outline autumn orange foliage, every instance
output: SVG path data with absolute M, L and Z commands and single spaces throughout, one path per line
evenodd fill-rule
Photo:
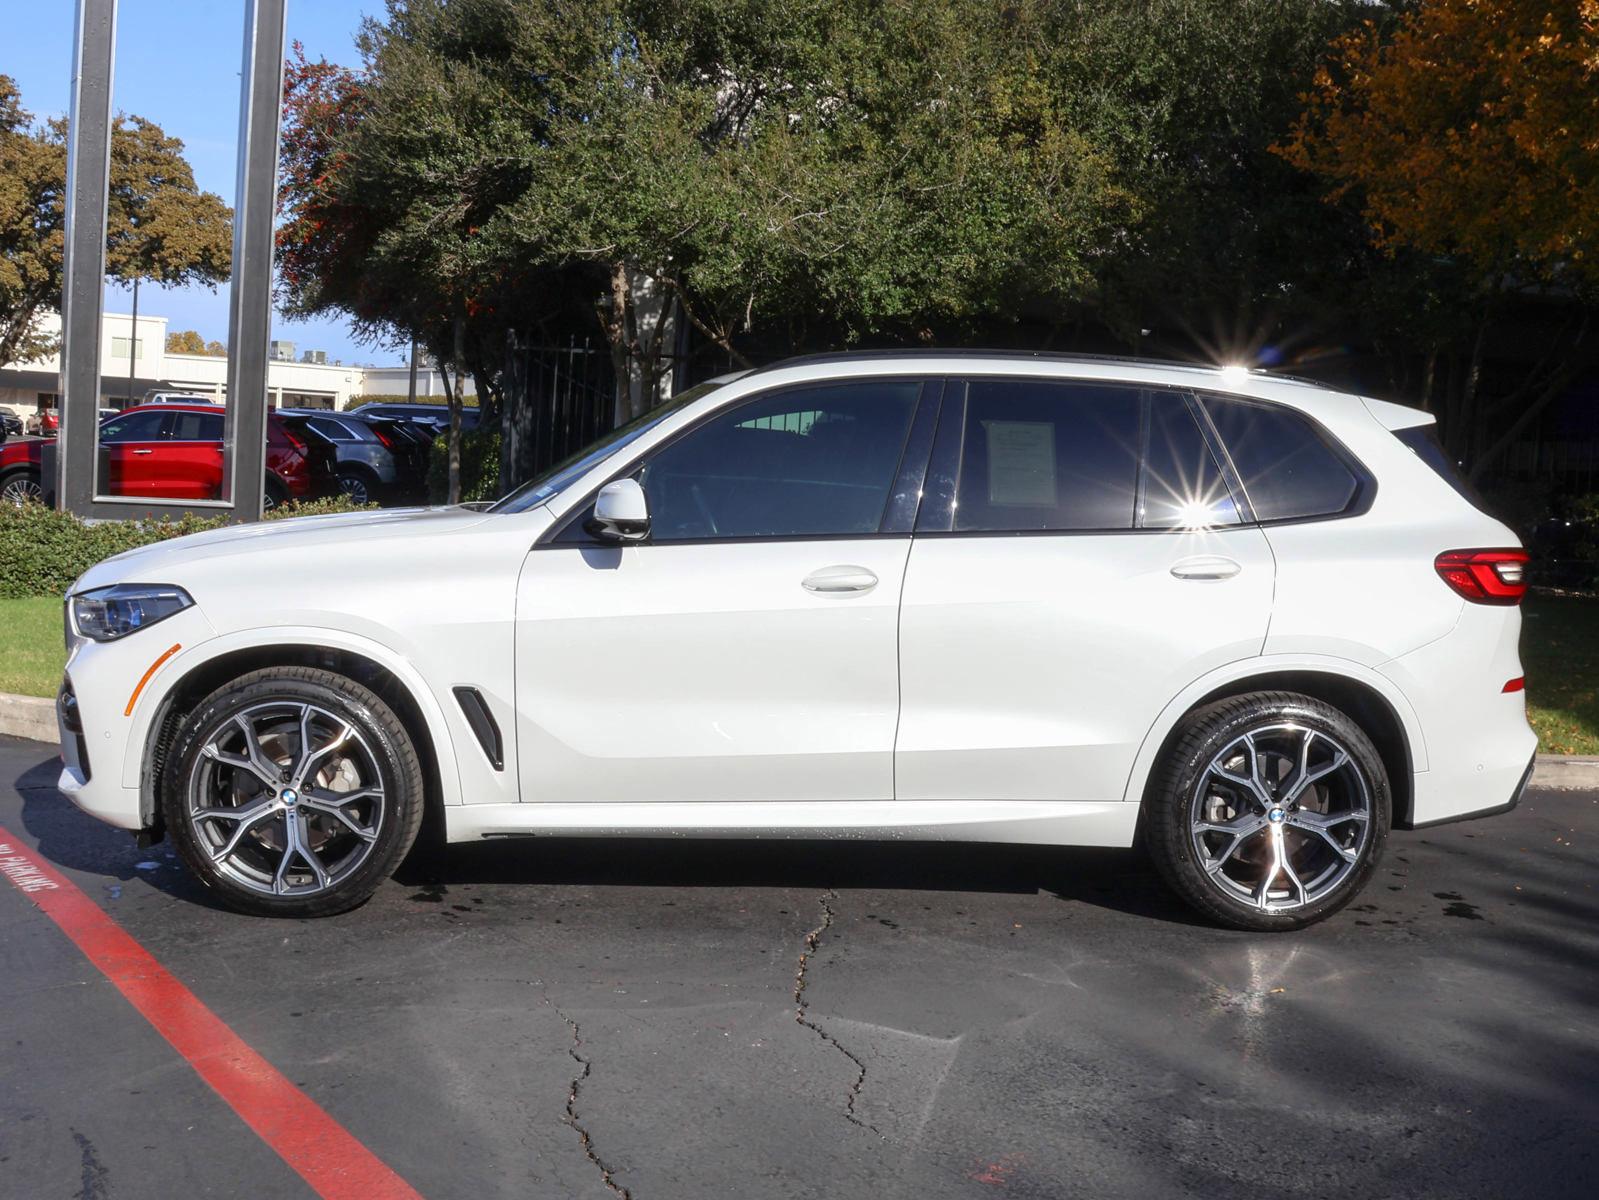
M 1331 59 L 1316 75 L 1303 115 L 1279 154 L 1330 183 L 1329 199 L 1359 202 L 1379 244 L 1464 257 L 1487 276 L 1517 275 L 1524 282 L 1554 272 L 1599 283 L 1599 0 L 1427 0 L 1386 30 L 1371 22 L 1333 44 Z

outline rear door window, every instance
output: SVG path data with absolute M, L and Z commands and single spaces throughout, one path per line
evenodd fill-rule
M 1219 465 L 1183 394 L 1155 391 L 1150 394 L 1147 445 L 1144 457 L 1144 472 L 1139 501 L 1139 527 L 1149 529 L 1196 529 L 1239 524 L 1242 519 Z
M 1211 395 L 1201 399 L 1236 469 L 1256 518 L 1263 522 L 1335 516 L 1351 511 L 1359 503 L 1367 486 L 1354 467 L 1305 416 L 1282 406 Z
M 224 420 L 221 414 L 179 411 L 168 414 L 166 439 L 172 441 L 197 441 L 218 442 L 222 441 Z
M 1045 380 L 976 380 L 969 382 L 952 526 L 955 531 L 1029 532 L 1046 531 L 1130 530 L 1134 527 L 1140 426 L 1140 392 L 1134 388 Z

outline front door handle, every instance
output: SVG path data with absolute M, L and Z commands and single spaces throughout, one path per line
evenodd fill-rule
M 135 449 L 131 452 L 135 455 L 148 455 L 153 453 L 152 449 L 144 448 L 146 449 Z
M 1170 568 L 1171 574 L 1178 579 L 1189 580 L 1218 580 L 1230 578 L 1239 574 L 1242 568 L 1240 563 L 1224 556 L 1214 555 L 1203 555 L 1181 559 Z
M 863 594 L 872 590 L 879 581 L 878 576 L 868 569 L 854 565 L 836 565 L 817 570 L 803 580 L 801 586 L 813 593 L 827 595 Z

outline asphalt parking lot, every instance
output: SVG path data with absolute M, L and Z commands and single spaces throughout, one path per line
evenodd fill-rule
M 39 744 L 0 738 L 0 835 L 77 885 L 237 1035 L 423 1197 L 713 1197 L 1592 1196 L 1599 1193 L 1599 895 L 1599 793 L 1533 791 L 1513 815 L 1395 837 L 1375 883 L 1353 909 L 1305 933 L 1267 938 L 1197 926 L 1130 854 L 916 845 L 555 841 L 452 848 L 444 860 L 412 866 L 355 914 L 318 922 L 264 922 L 212 908 L 162 845 L 149 850 L 79 814 L 54 790 L 55 757 Z M 311 1196 L 316 1194 L 156 1031 L 24 891 L 0 882 L 0 1195 L 23 1197 Z

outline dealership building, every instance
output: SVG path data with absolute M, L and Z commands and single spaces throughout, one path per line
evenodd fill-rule
M 225 401 L 227 357 L 166 351 L 167 318 L 139 315 L 136 340 L 131 315 L 107 313 L 102 316 L 100 379 L 100 407 L 124 407 L 158 390 L 190 392 Z M 311 349 L 294 359 L 292 342 L 274 341 L 267 366 L 267 400 L 272 407 L 348 408 L 376 395 L 407 395 L 411 369 L 405 364 L 387 367 L 359 366 L 327 361 L 325 353 Z M 0 367 L 0 403 L 22 417 L 55 407 L 59 401 L 59 355 Z M 425 359 L 418 361 L 416 384 L 418 398 L 444 399 L 445 388 L 438 369 Z M 40 323 L 46 331 L 59 334 L 60 317 L 50 313 Z

